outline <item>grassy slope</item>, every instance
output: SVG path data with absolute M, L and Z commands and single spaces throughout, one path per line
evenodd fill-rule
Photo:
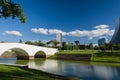
M 0 80 L 76 80 L 74 79 L 67 79 L 64 77 L 59 76 L 50 74 L 49 73 L 45 73 L 41 71 L 34 70 L 30 69 L 26 69 L 22 68 L 9 66 L 1 65 L 0 66 Z

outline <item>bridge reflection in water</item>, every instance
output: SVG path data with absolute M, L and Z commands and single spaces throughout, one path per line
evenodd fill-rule
M 23 64 L 19 62 L 24 62 L 25 65 L 26 64 L 28 64 L 29 66 L 29 68 L 31 68 L 44 71 L 47 72 L 55 74 L 58 74 L 71 77 L 75 77 L 82 78 L 84 80 L 120 80 L 120 67 L 115 67 L 115 64 L 114 67 L 110 66 L 109 67 L 109 63 L 107 66 L 100 64 L 95 65 L 95 64 L 93 65 L 89 63 L 85 62 L 75 61 L 70 61 L 58 60 L 42 59 L 36 59 L 34 60 L 29 60 L 28 62 L 26 61 L 26 63 L 22 60 L 23 61 L 17 60 L 16 63 L 17 64 Z

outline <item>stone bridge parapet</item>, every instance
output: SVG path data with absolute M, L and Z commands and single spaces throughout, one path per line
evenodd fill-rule
M 39 51 L 43 51 L 47 57 L 53 55 L 57 52 L 58 52 L 58 49 L 52 48 L 50 48 L 38 46 L 31 45 L 19 43 L 0 43 L 0 56 L 6 51 L 10 50 L 14 48 L 18 48 L 23 50 L 28 54 L 29 58 L 30 59 L 34 59 L 35 54 Z

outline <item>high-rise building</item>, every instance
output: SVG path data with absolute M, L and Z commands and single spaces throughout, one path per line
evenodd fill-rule
M 58 41 L 59 42 L 58 46 L 62 46 L 62 33 L 57 33 L 56 36 L 56 41 Z
M 98 45 L 100 46 L 104 46 L 106 41 L 106 38 L 102 38 L 98 40 Z
M 62 46 L 70 45 L 72 44 L 68 41 L 64 41 L 66 42 L 62 42 Z
M 120 44 L 120 17 L 117 22 L 117 23 L 114 34 L 110 42 L 110 44 Z
M 79 41 L 77 41 L 79 40 L 75 41 L 75 43 L 77 46 L 80 45 Z

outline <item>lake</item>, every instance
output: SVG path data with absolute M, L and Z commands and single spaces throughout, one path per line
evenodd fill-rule
M 87 62 L 73 61 L 59 60 L 43 59 L 27 60 L 18 60 L 15 58 L 8 58 L 6 59 L 0 59 L 0 63 L 16 64 L 22 64 L 26 65 L 26 63 L 29 67 L 30 68 L 40 70 L 51 73 L 56 74 L 62 75 L 70 77 L 75 77 L 85 80 L 120 80 L 120 66 L 116 66 L 120 64 L 118 63 L 93 63 Z

